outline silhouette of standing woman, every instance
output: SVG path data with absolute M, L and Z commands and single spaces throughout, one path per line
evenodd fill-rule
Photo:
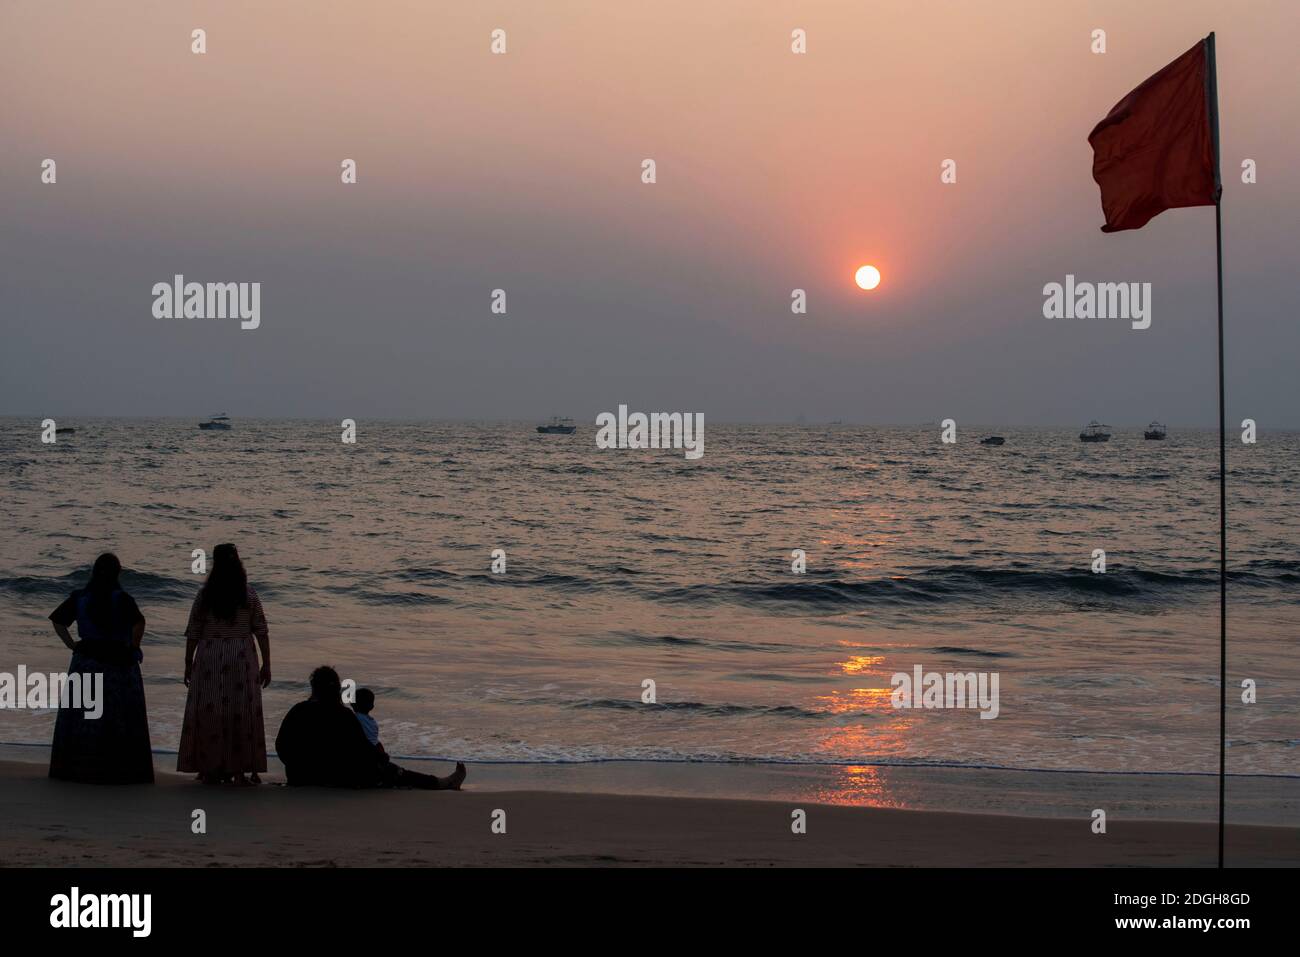
M 105 553 L 95 561 L 88 586 L 74 591 L 49 617 L 57 634 L 72 652 L 69 674 L 94 681 L 102 674 L 102 713 L 93 718 L 85 708 L 61 707 L 56 718 L 49 773 L 49 777 L 82 782 L 110 784 L 151 783 L 154 777 L 139 650 L 146 622 L 134 600 L 119 585 L 121 565 L 115 554 Z M 75 622 L 79 640 L 74 641 L 68 628 Z
M 180 772 L 197 772 L 205 783 L 260 784 L 258 773 L 267 771 L 261 690 L 271 683 L 268 625 L 258 596 L 248 583 L 245 570 L 234 544 L 220 544 L 214 549 L 212 571 L 194 601 L 186 630 L 185 679 L 188 691 L 177 766 Z

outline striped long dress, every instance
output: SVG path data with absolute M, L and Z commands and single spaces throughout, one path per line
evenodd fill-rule
M 185 636 L 197 642 L 182 729 L 177 766 L 179 771 L 209 774 L 242 774 L 267 771 L 267 767 L 258 655 L 254 638 L 268 636 L 268 625 L 256 591 L 249 586 L 247 607 L 238 609 L 232 621 L 224 621 L 200 611 L 201 595 L 196 598 L 190 614 Z

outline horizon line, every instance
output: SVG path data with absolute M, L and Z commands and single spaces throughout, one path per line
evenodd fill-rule
M 832 426 L 876 428 L 942 428 L 941 420 L 877 422 L 850 419 L 836 420 L 821 419 L 785 420 L 755 418 L 751 419 L 725 419 L 711 420 L 715 426 L 770 426 L 807 428 Z M 45 418 L 66 418 L 95 421 L 119 420 L 200 422 L 220 413 L 151 415 L 137 414 L 121 415 L 61 413 L 51 414 L 6 414 L 0 414 L 0 421 L 31 420 L 38 424 Z M 379 423 L 514 424 L 537 424 L 537 417 L 506 416 L 448 417 L 363 416 L 348 415 L 359 423 L 366 421 Z M 956 423 L 959 429 L 978 427 L 1010 429 L 1074 430 L 1087 425 L 1056 423 L 996 423 L 972 420 L 966 424 Z M 337 422 L 334 417 L 294 415 L 231 415 L 232 419 L 256 422 Z M 1200 424 L 1175 422 L 1174 428 L 1186 430 L 1218 431 L 1218 423 Z M 1122 429 L 1144 429 L 1148 423 L 1106 423 L 1107 427 Z M 1287 425 L 1268 428 L 1273 433 L 1300 431 L 1300 426 Z M 1240 426 L 1229 425 L 1228 431 L 1235 431 Z M 586 420 L 574 418 L 579 425 Z M 587 423 L 595 428 L 594 420 Z

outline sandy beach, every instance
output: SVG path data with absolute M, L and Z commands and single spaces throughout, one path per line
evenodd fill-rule
M 1111 820 L 1106 836 L 1092 835 L 1088 821 L 735 800 L 538 791 L 359 792 L 281 787 L 276 775 L 258 790 L 207 789 L 184 776 L 159 772 L 157 785 L 112 789 L 50 781 L 38 762 L 2 761 L 0 854 L 7 866 L 481 866 L 587 865 L 744 866 L 1213 866 L 1214 827 L 1204 823 Z M 1228 828 L 1228 857 L 1233 866 L 1293 866 L 1300 857 L 1300 829 L 1243 825 Z M 797 806 L 807 811 L 807 834 L 791 834 L 791 811 Z M 193 810 L 206 812 L 207 834 L 191 833 Z M 492 815 L 498 809 L 506 811 L 506 834 L 491 833 Z

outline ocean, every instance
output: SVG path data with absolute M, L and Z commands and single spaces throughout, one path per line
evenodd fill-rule
M 1140 428 L 1118 428 L 1110 443 L 1080 444 L 1076 430 L 960 428 L 957 445 L 941 444 L 939 426 L 706 425 L 706 455 L 692 462 L 678 450 L 598 450 L 589 421 L 572 436 L 536 434 L 532 423 L 358 422 L 356 445 L 342 444 L 338 422 L 238 419 L 230 432 L 201 432 L 192 419 L 60 419 L 78 431 L 43 446 L 38 419 L 0 419 L 0 671 L 66 669 L 67 655 L 45 618 L 108 549 L 129 569 L 123 581 L 148 618 L 143 664 L 154 748 L 175 750 L 183 711 L 183 626 L 202 577 L 191 572 L 192 549 L 236 542 L 270 620 L 274 684 L 264 693 L 268 743 L 318 663 L 376 692 L 382 738 L 391 754 L 547 766 L 570 762 L 737 763 L 782 767 L 1103 772 L 1197 777 L 1218 772 L 1217 433 L 1173 428 L 1165 442 L 1143 441 Z M 1300 779 L 1300 540 L 1295 491 L 1300 475 L 1300 433 L 1264 433 L 1254 446 L 1229 435 L 1229 772 Z M 890 701 L 891 674 L 923 671 L 997 674 L 1000 699 L 995 720 L 972 709 L 895 709 Z M 48 744 L 54 713 L 1 710 L 0 742 Z M 979 446 L 980 434 L 1005 434 L 1004 447 Z M 505 573 L 492 572 L 493 550 L 505 550 Z M 804 550 L 806 573 L 792 572 L 793 550 Z M 1256 702 L 1241 703 L 1244 680 L 1254 681 Z M 1093 573 L 1095 549 L 1105 550 L 1106 572 Z

